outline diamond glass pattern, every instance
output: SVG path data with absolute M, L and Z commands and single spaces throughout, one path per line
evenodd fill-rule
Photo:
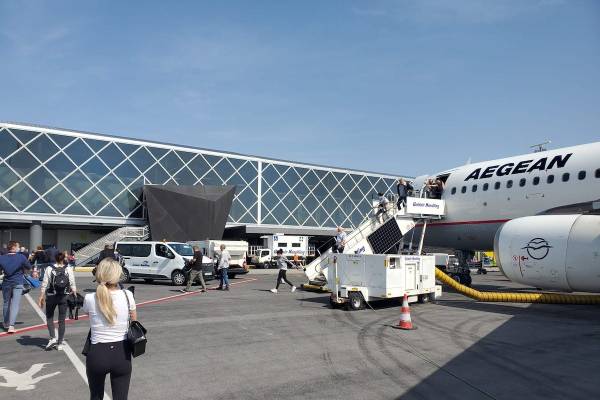
M 71 161 L 73 161 L 76 165 L 80 165 L 87 161 L 91 157 L 93 153 L 81 140 L 82 139 L 78 139 L 70 144 L 64 151 Z
M 21 182 L 8 191 L 4 195 L 10 203 L 11 203 L 17 208 L 22 211 L 39 198 L 36 193 L 32 190 L 25 184 Z
M 56 209 L 57 212 L 61 212 L 69 205 L 73 202 L 74 198 L 62 185 L 58 185 L 47 194 L 43 197 Z
M 0 126 L 0 157 L 4 157 L 5 164 L 0 162 L 0 202 L 0 211 L 45 213 L 52 212 L 74 215 L 92 215 L 121 218 L 142 218 L 145 213 L 141 200 L 143 184 L 213 185 L 232 184 L 236 186 L 236 193 L 229 218 L 230 222 L 243 223 L 282 224 L 298 226 L 334 227 L 337 223 L 349 228 L 359 224 L 370 209 L 372 199 L 378 190 L 391 191 L 395 180 L 388 177 L 331 170 L 325 168 L 301 166 L 265 160 L 261 162 L 261 177 L 258 176 L 259 162 L 235 156 L 208 154 L 199 150 L 182 151 L 145 144 L 122 143 L 118 138 L 95 139 L 51 132 L 14 129 L 14 137 L 6 127 Z M 261 221 L 258 220 L 258 207 L 261 207 Z M 27 144 L 27 151 L 19 141 Z M 41 168 L 37 159 L 45 163 Z M 262 187 L 259 199 L 259 181 Z M 19 179 L 24 178 L 29 185 Z
M 0 166 L 0 194 L 6 190 L 11 186 L 16 183 L 19 179 L 18 175 L 11 170 L 6 165 L 2 163 Z
M 43 195 L 57 183 L 58 183 L 56 179 L 50 174 L 46 168 L 40 166 L 40 168 L 27 177 L 26 180 L 29 184 L 39 195 Z
M 22 177 L 27 175 L 40 165 L 35 159 L 27 150 L 23 148 L 6 160 L 6 163 L 11 166 L 16 173 Z
M 58 147 L 44 135 L 40 135 L 40 136 L 27 145 L 27 147 L 34 156 L 38 158 L 41 162 L 45 162 L 51 157 L 58 151 Z
M 98 155 L 107 166 L 112 169 L 116 167 L 120 163 L 122 162 L 125 157 L 123 153 L 120 151 L 116 145 L 111 143 L 101 151 Z
M 51 159 L 47 161 L 45 165 L 57 178 L 62 180 L 76 169 L 76 167 L 64 153 L 60 152 Z
M 21 146 L 19 142 L 12 136 L 8 130 L 2 130 L 0 133 L 0 158 L 5 158 L 14 152 Z

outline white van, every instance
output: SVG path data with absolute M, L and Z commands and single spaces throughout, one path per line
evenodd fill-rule
M 129 242 L 117 242 L 114 249 L 122 256 L 123 262 L 123 270 L 124 280 L 128 281 L 132 279 L 143 279 L 147 282 L 151 282 L 155 280 L 171 280 L 174 285 L 182 285 L 186 283 L 187 275 L 183 272 L 186 262 L 193 258 L 193 250 L 191 246 L 185 243 L 169 242 L 133 241 Z M 212 278 L 213 273 L 210 269 L 203 273 L 208 278 Z

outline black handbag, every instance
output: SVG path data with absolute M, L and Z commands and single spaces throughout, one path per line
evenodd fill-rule
M 146 335 L 147 331 L 145 327 L 137 320 L 131 322 L 130 305 L 129 299 L 124 289 L 123 290 L 127 301 L 128 307 L 128 325 L 127 336 L 126 340 L 129 346 L 129 348 L 133 357 L 136 357 L 145 353 L 146 346 L 147 340 Z

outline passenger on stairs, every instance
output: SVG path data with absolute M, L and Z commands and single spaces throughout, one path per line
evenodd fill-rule
M 335 243 L 333 247 L 333 252 L 336 253 L 343 253 L 346 242 L 346 239 L 347 235 L 339 225 L 337 228 L 337 234 L 335 237 Z
M 409 194 L 413 189 L 412 185 L 403 178 L 398 179 L 397 187 L 398 201 L 397 206 L 399 210 L 406 206 L 406 200 Z
M 381 222 L 383 222 L 385 217 L 384 217 L 387 211 L 387 205 L 389 202 L 387 198 L 385 196 L 383 192 L 379 192 L 378 195 L 379 196 L 378 205 L 373 208 L 377 208 L 377 212 L 376 212 L 375 216 L 379 221 L 379 217 L 381 214 Z

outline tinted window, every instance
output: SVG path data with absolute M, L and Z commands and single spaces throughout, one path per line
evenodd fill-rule
M 461 189 L 461 193 L 466 193 L 466 186 L 463 186 Z
M 494 187 L 495 191 L 496 190 L 500 189 L 501 185 L 501 183 L 499 182 L 495 182 Z
M 263 256 L 267 256 L 269 255 L 269 251 L 268 250 L 265 250 L 261 251 L 261 257 Z
M 521 178 L 519 182 L 519 186 L 521 187 L 525 186 L 526 183 L 526 179 L 525 178 Z
M 169 250 L 167 246 L 163 244 L 156 244 L 155 247 L 155 251 L 157 256 L 167 258 L 167 256 L 169 252 Z
M 600 168 L 598 168 L 597 170 L 596 168 L 595 175 L 596 178 L 600 178 Z
M 511 188 L 513 186 L 513 182 L 514 181 L 511 180 L 507 181 L 506 186 L 507 188 Z
M 299 243 L 292 243 L 292 247 L 301 247 L 301 244 Z
M 454 195 L 456 192 L 456 187 L 453 187 L 451 190 L 451 194 Z
M 278 243 L 278 247 L 283 248 L 287 247 L 287 243 L 280 243 L 282 242 Z
M 483 184 L 482 190 L 485 191 L 487 191 L 489 187 L 489 185 L 490 184 L 487 183 Z
M 540 181 L 540 178 L 538 177 L 534 177 L 532 182 L 534 186 L 535 185 L 538 185 Z
M 151 250 L 151 244 L 117 244 L 117 252 L 123 256 L 136 257 L 149 257 Z
M 477 185 L 473 185 L 472 188 L 472 192 L 476 192 L 477 190 Z
M 581 180 L 585 179 L 586 175 L 586 171 L 582 171 L 584 170 L 580 171 L 579 171 L 578 175 L 578 179 Z
M 169 246 L 178 254 L 182 256 L 193 256 L 194 254 L 192 246 L 188 245 L 189 244 L 175 243 L 169 243 Z
M 562 181 L 565 182 L 569 181 L 570 177 L 570 174 L 568 173 L 564 173 L 562 176 Z
M 554 182 L 554 175 L 549 175 L 547 178 L 547 183 L 550 184 Z

